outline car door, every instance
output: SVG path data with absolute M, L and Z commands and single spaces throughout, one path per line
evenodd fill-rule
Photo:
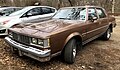
M 25 13 L 21 18 L 20 18 L 22 22 L 27 23 L 37 22 L 41 21 L 41 15 L 43 14 L 40 7 L 36 7 L 38 8 L 34 8 Z
M 99 24 L 98 17 L 96 11 L 94 7 L 92 8 L 93 7 L 89 8 L 88 9 L 88 17 L 87 15 L 88 18 L 86 24 L 86 29 L 87 27 L 86 32 L 87 30 L 86 34 L 86 38 L 87 40 L 90 39 L 94 38 L 99 32 L 98 31 Z M 95 16 L 96 19 L 94 21 L 90 18 L 92 17 L 93 19 Z
M 101 8 L 96 8 L 97 13 L 99 17 L 99 23 L 100 21 L 99 28 L 99 32 L 102 33 L 103 33 L 107 30 L 109 21 L 106 19 L 108 19 L 103 9 Z

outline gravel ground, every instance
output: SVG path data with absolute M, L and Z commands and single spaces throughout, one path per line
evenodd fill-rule
M 91 42 L 84 46 L 84 47 L 77 55 L 76 60 L 74 64 L 67 64 L 62 60 L 60 56 L 55 57 L 50 60 L 52 61 L 42 63 L 40 62 L 25 56 L 21 57 L 16 54 L 17 53 L 12 53 L 10 49 L 10 45 L 9 47 L 4 41 L 4 37 L 1 37 L 0 40 L 0 70 L 120 70 L 120 39 L 119 40 L 120 36 L 120 17 L 116 17 L 117 19 L 117 24 L 116 28 L 115 28 L 111 38 L 109 41 L 105 41 L 98 39 Z

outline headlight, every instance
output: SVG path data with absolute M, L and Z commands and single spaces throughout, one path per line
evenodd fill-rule
M 49 39 L 43 40 L 43 39 L 31 38 L 31 45 L 34 45 L 42 48 L 46 48 L 50 47 L 49 43 Z
M 43 40 L 39 39 L 38 40 L 38 45 L 44 46 L 44 44 Z
M 32 38 L 31 43 L 36 44 L 37 44 L 37 39 L 36 38 Z

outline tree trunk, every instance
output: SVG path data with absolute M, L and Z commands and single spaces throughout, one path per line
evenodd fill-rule
M 70 4 L 70 6 L 74 6 L 73 5 L 71 0 L 68 0 Z
M 58 0 L 58 9 L 61 8 L 62 4 L 62 0 Z

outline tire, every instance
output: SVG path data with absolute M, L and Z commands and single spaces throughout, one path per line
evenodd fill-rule
M 71 39 L 67 44 L 65 47 L 64 52 L 64 58 L 65 62 L 71 64 L 75 62 L 76 54 L 77 54 L 77 50 L 76 47 L 77 49 L 76 44 L 76 40 L 75 39 Z
M 102 38 L 105 40 L 109 40 L 111 36 L 111 31 L 109 27 L 106 32 L 102 35 Z

